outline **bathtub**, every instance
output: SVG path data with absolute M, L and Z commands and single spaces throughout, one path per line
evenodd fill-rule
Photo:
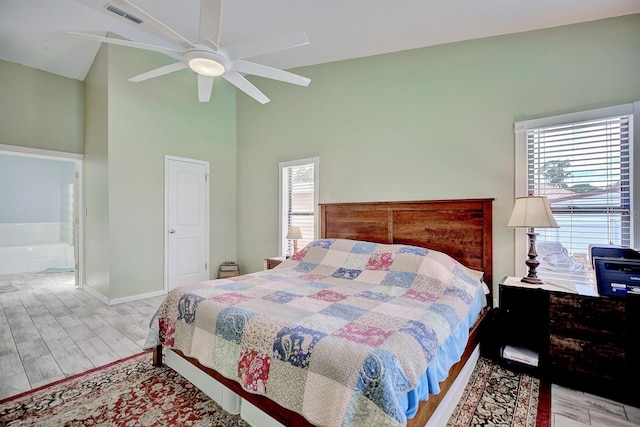
M 50 268 L 74 268 L 75 263 L 73 246 L 60 242 L 44 243 L 36 245 L 22 246 L 0 246 L 0 275 L 30 272 L 40 272 Z
M 9 224 L 0 224 L 0 275 L 43 271 L 49 268 L 67 268 L 71 269 L 75 267 L 74 246 L 68 243 L 60 241 L 60 223 L 43 223 Z

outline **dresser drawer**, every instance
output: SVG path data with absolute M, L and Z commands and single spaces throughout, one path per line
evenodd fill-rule
M 625 361 L 626 354 L 623 346 L 616 345 L 612 343 L 588 341 L 551 334 L 549 346 L 551 365 L 568 371 L 569 372 L 590 374 L 607 377 L 611 376 L 618 377 L 622 374 L 626 364 Z
M 623 387 L 627 366 L 624 349 L 618 346 L 601 342 L 597 343 L 551 334 L 550 338 L 549 359 L 549 379 L 556 383 L 576 389 L 607 396 L 618 396 Z
M 618 347 L 624 347 L 626 333 L 625 328 L 625 301 L 606 298 L 585 297 L 573 294 L 551 294 L 549 309 L 549 333 L 564 337 L 568 337 L 586 341 L 592 341 L 597 344 L 604 343 L 611 343 Z

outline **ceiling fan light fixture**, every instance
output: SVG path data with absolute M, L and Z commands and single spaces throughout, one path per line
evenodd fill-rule
M 201 45 L 196 45 L 196 48 L 184 52 L 182 60 L 191 70 L 200 75 L 211 77 L 216 77 L 225 73 L 229 68 L 229 61 L 223 56 L 209 48 Z
M 225 67 L 220 63 L 212 59 L 200 57 L 189 60 L 188 65 L 190 69 L 197 73 L 201 75 L 214 77 L 222 75 L 225 71 Z

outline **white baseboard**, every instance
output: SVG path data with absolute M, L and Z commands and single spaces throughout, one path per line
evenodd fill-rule
M 161 290 L 160 291 L 156 291 L 143 294 L 134 295 L 132 296 L 113 299 L 110 299 L 108 305 L 114 305 L 133 301 L 164 295 L 165 295 L 167 291 Z
M 82 289 L 91 295 L 95 297 L 105 304 L 109 305 L 109 298 L 94 289 L 90 287 L 86 284 L 83 284 Z
M 156 291 L 152 292 L 125 297 L 120 298 L 110 299 L 104 295 L 92 288 L 84 284 L 83 289 L 93 296 L 100 300 L 102 302 L 108 305 L 114 305 L 134 301 L 154 297 L 163 295 L 167 294 L 165 290 Z

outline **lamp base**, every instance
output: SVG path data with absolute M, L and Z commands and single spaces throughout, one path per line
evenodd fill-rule
M 545 282 L 537 276 L 537 268 L 540 263 L 537 259 L 537 253 L 535 243 L 537 234 L 532 226 L 527 232 L 529 239 L 530 245 L 529 247 L 528 258 L 525 262 L 528 268 L 528 275 L 520 280 L 522 282 L 530 284 L 541 285 Z
M 521 282 L 532 284 L 540 285 L 544 284 L 544 281 L 542 279 L 535 277 L 523 277 L 521 280 Z

